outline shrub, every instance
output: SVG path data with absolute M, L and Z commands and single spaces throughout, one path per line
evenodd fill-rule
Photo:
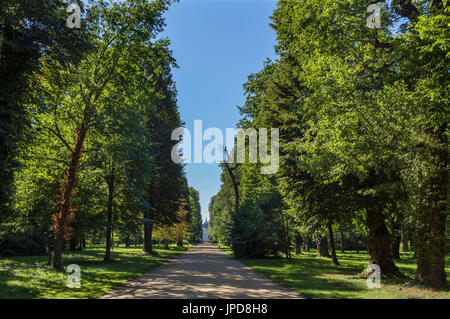
M 284 245 L 281 239 L 282 230 L 278 221 L 272 216 L 272 212 L 266 211 L 260 207 L 252 205 L 247 205 L 240 208 L 234 215 L 232 229 L 232 248 L 236 258 L 259 258 L 271 255 L 275 255 L 284 250 Z
M 30 232 L 17 232 L 0 234 L 0 256 L 4 257 L 15 256 L 29 256 L 46 255 L 46 238 L 43 234 L 36 231 Z

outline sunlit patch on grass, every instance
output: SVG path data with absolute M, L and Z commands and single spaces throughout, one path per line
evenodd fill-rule
M 333 264 L 330 258 L 317 258 L 315 250 L 301 252 L 303 254 L 294 256 L 291 264 L 283 259 L 245 259 L 241 261 L 255 270 L 284 285 L 299 292 L 307 298 L 367 298 L 371 299 L 412 298 L 437 298 L 450 299 L 450 290 L 437 290 L 417 284 L 414 279 L 416 268 L 416 260 L 411 253 L 401 253 L 401 260 L 396 260 L 396 264 L 407 278 L 391 280 L 382 279 L 380 289 L 369 289 L 366 284 L 366 279 L 361 274 L 368 264 L 369 260 L 368 254 L 364 252 L 351 252 L 338 253 L 338 258 L 341 265 L 337 266 Z M 447 278 L 450 278 L 450 253 L 446 258 L 446 266 Z M 220 247 L 226 252 L 232 255 L 232 250 L 228 247 Z
M 67 273 L 55 270 L 46 264 L 47 256 L 33 256 L 6 258 L 0 259 L 0 298 L 95 298 L 100 296 L 123 283 L 147 272 L 153 268 L 165 262 L 186 250 L 189 246 L 183 248 L 172 246 L 170 250 L 156 248 L 157 256 L 150 256 L 142 252 L 142 248 L 114 248 L 113 253 L 114 262 L 103 262 L 104 247 L 98 246 L 89 247 L 83 252 L 65 254 L 63 260 L 65 265 L 74 263 L 81 267 L 81 288 L 66 288 Z

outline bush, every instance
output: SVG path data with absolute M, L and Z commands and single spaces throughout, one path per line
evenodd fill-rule
M 43 234 L 36 232 L 20 232 L 6 233 L 0 234 L 0 256 L 4 257 L 17 256 L 29 256 L 46 255 L 46 238 Z
M 271 255 L 275 255 L 284 250 L 284 245 L 281 238 L 282 230 L 278 221 L 274 218 L 270 212 L 264 211 L 261 207 L 248 205 L 239 209 L 233 217 L 232 234 L 232 248 L 236 258 L 259 258 Z

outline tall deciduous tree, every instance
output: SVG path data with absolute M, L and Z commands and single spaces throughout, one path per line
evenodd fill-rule
M 167 8 L 168 2 L 163 0 L 150 2 L 142 0 L 130 0 L 125 2 L 108 5 L 103 2 L 90 6 L 87 12 L 88 21 L 94 21 L 90 27 L 87 36 L 91 41 L 93 47 L 92 52 L 87 58 L 82 60 L 75 70 L 74 65 L 64 66 L 47 59 L 44 76 L 44 86 L 48 95 L 44 97 L 43 101 L 53 112 L 53 117 L 43 124 L 64 146 L 69 153 L 69 165 L 66 170 L 65 177 L 65 184 L 61 193 L 60 211 L 56 218 L 54 227 L 55 235 L 54 259 L 53 266 L 59 269 L 62 265 L 62 253 L 66 225 L 73 215 L 72 202 L 75 190 L 78 184 L 78 172 L 80 168 L 80 161 L 85 151 L 85 142 L 96 114 L 107 98 L 107 92 L 109 87 L 122 80 L 122 76 L 130 65 L 136 65 L 141 62 L 141 58 L 135 54 L 149 47 L 158 32 L 162 30 L 163 22 L 162 14 Z M 72 133 L 66 132 L 69 125 L 61 125 L 60 121 L 61 117 L 69 121 L 72 128 Z
M 350 173 L 361 177 L 364 188 L 360 193 L 367 204 L 366 212 L 369 235 L 369 250 L 372 260 L 382 265 L 381 271 L 388 274 L 396 271 L 391 256 L 390 234 L 385 224 L 385 205 L 396 195 L 399 184 L 396 180 L 400 172 L 414 175 L 420 190 L 417 225 L 417 232 L 421 245 L 418 249 L 418 278 L 437 286 L 445 284 L 444 261 L 444 247 L 447 183 L 444 179 L 448 171 L 446 134 L 448 119 L 448 81 L 444 65 L 447 61 L 448 33 L 445 26 L 448 21 L 446 1 L 396 1 L 382 3 L 382 28 L 374 30 L 367 27 L 365 14 L 369 1 L 355 1 L 350 3 L 322 1 L 306 1 L 302 2 L 280 1 L 274 16 L 274 26 L 279 38 L 278 50 L 281 54 L 294 57 L 301 67 L 298 76 L 314 94 L 306 101 L 307 109 L 314 111 L 308 122 L 310 127 L 302 151 L 316 156 L 305 155 L 309 168 L 319 174 L 321 170 L 331 180 Z

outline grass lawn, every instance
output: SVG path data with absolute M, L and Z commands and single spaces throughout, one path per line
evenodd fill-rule
M 240 261 L 257 271 L 286 286 L 299 291 L 305 298 L 366 298 L 370 299 L 389 298 L 441 298 L 450 299 L 450 290 L 434 290 L 430 288 L 418 285 L 414 281 L 416 266 L 416 260 L 411 254 L 401 253 L 401 259 L 395 263 L 408 278 L 400 280 L 389 280 L 381 278 L 381 289 L 368 289 L 366 283 L 366 279 L 360 275 L 368 265 L 369 257 L 366 252 L 357 253 L 353 251 L 337 254 L 341 266 L 335 266 L 329 258 L 316 258 L 317 251 L 312 250 L 308 252 L 303 251 L 301 255 L 294 256 L 291 264 L 283 259 L 244 259 Z M 446 270 L 447 278 L 450 279 L 450 254 L 446 255 Z M 228 247 L 219 247 L 226 252 L 232 255 L 232 250 Z
M 0 258 L 0 298 L 95 298 L 125 282 L 145 273 L 187 250 L 191 245 L 181 248 L 174 245 L 168 250 L 156 248 L 155 252 L 159 255 L 152 257 L 142 252 L 142 248 L 129 248 L 115 247 L 112 252 L 113 262 L 102 262 L 105 247 L 99 246 L 89 246 L 82 252 L 64 254 L 63 259 L 65 267 L 70 264 L 78 264 L 81 269 L 81 288 L 66 288 L 66 281 L 69 275 L 68 273 L 57 271 L 46 265 L 47 256 L 28 256 L 22 257 Z

